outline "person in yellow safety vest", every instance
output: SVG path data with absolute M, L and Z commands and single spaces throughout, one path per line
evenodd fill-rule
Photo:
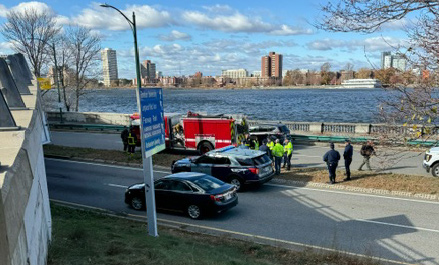
M 250 138 L 250 149 L 255 150 L 259 150 L 259 142 L 257 138 L 251 138 L 250 136 L 249 140 Z
M 280 140 L 278 139 L 276 139 L 276 143 L 272 150 L 272 155 L 274 156 L 275 162 L 275 167 L 276 175 L 279 175 L 280 173 L 281 164 L 283 155 L 284 155 L 284 147 L 280 144 Z
M 248 134 L 245 134 L 245 137 L 243 141 L 244 146 L 248 149 L 250 149 L 250 146 L 251 140 Z
M 132 127 L 128 135 L 128 152 L 132 154 L 134 154 L 137 141 L 137 137 L 135 133 L 133 128 Z
M 284 169 L 287 164 L 287 170 L 289 171 L 291 167 L 291 160 L 293 148 L 293 146 L 292 142 L 287 139 L 285 139 L 284 144 L 284 162 L 283 167 Z
M 274 143 L 270 137 L 267 138 L 268 143 L 267 141 L 267 147 L 269 148 L 270 152 L 270 158 L 274 163 L 274 161 L 273 157 L 272 152 L 274 145 Z

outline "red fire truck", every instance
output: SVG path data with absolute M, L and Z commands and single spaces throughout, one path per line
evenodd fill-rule
M 248 131 L 248 127 L 244 115 L 223 114 L 215 115 L 205 115 L 189 112 L 185 115 L 174 113 L 165 113 L 164 121 L 165 123 L 165 132 L 166 148 L 173 149 L 198 150 L 202 154 L 214 149 L 221 148 L 230 145 L 238 145 Z M 131 120 L 131 125 L 134 129 L 138 139 L 140 139 L 139 116 L 137 113 L 130 116 Z M 139 140 L 137 146 L 141 145 Z

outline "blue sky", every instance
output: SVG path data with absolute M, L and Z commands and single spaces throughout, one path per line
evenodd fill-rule
M 393 50 L 389 45 L 396 46 L 404 44 L 407 38 L 402 29 L 407 23 L 407 19 L 385 25 L 381 31 L 372 34 L 346 33 L 332 33 L 318 30 L 311 25 L 321 16 L 319 6 L 328 1 L 312 0 L 303 1 L 299 0 L 261 1 L 257 0 L 225 1 L 187 1 L 165 0 L 157 2 L 132 1 L 110 1 L 106 3 L 119 7 L 129 18 L 135 10 L 138 29 L 138 39 L 141 61 L 149 59 L 156 63 L 157 69 L 165 75 L 190 75 L 200 70 L 205 75 L 220 75 L 222 69 L 244 68 L 251 72 L 260 69 L 260 58 L 271 50 L 284 55 L 283 69 L 305 69 L 318 70 L 323 63 L 330 62 L 333 70 L 343 69 L 347 63 L 353 64 L 355 69 L 380 65 L 380 51 Z M 90 28 L 102 37 L 102 48 L 108 47 L 117 50 L 119 77 L 131 79 L 135 77 L 132 34 L 126 21 L 114 10 L 100 7 L 98 2 L 57 0 L 41 2 L 25 2 L 5 0 L 0 5 L 0 23 L 4 24 L 8 10 L 22 10 L 31 6 L 41 9 L 48 9 L 55 14 L 60 25 L 77 24 Z M 0 54 L 12 53 L 12 46 L 0 36 Z

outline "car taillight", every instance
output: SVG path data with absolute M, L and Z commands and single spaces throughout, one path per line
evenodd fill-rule
M 257 168 L 249 168 L 250 172 L 252 172 L 254 174 L 259 174 L 259 169 Z
M 223 195 L 222 194 L 220 195 L 210 195 L 211 200 L 219 202 L 223 199 Z

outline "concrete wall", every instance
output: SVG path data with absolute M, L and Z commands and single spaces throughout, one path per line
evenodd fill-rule
M 17 110 L 11 110 L 12 115 L 20 129 L 16 130 L 0 130 L 0 160 L 1 164 L 0 171 L 0 265 L 15 264 L 19 265 L 28 264 L 32 265 L 46 264 L 49 243 L 51 236 L 51 218 L 42 142 L 47 140 L 48 136 L 45 131 L 44 118 L 41 108 L 39 89 L 35 80 L 32 80 L 32 85 L 28 86 L 30 93 L 21 95 L 27 109 Z

